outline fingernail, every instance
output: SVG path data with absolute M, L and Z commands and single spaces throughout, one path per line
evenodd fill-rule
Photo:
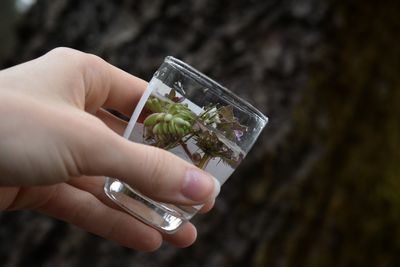
M 206 173 L 195 169 L 189 169 L 185 175 L 183 184 L 181 192 L 185 197 L 194 201 L 202 201 L 208 199 L 213 199 L 219 194 L 220 190 L 220 184 L 217 179 Z

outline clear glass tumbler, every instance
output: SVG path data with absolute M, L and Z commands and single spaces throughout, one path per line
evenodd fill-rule
M 132 141 L 159 147 L 165 149 L 215 176 L 222 185 L 238 166 L 255 142 L 268 120 L 263 114 L 251 105 L 208 77 L 178 59 L 171 57 L 166 57 L 163 63 L 155 73 L 134 112 L 124 133 L 124 137 Z M 144 195 L 137 190 L 115 178 L 107 178 L 104 188 L 106 194 L 110 198 L 127 212 L 149 225 L 167 233 L 173 233 L 184 223 L 192 218 L 202 206 L 184 206 L 158 202 Z

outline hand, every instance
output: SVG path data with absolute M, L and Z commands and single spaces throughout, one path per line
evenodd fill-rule
M 116 177 L 154 199 L 171 203 L 189 205 L 207 202 L 202 212 L 209 210 L 219 189 L 214 178 L 170 153 L 160 149 L 131 142 L 120 136 L 126 126 L 126 122 L 117 118 L 103 108 L 109 108 L 130 116 L 135 106 L 146 87 L 147 83 L 107 63 L 96 56 L 65 48 L 58 48 L 35 60 L 4 70 L 0 72 L 0 187 L 0 210 L 32 209 L 55 217 L 77 225 L 86 230 L 138 250 L 148 251 L 157 249 L 161 244 L 163 239 L 179 247 L 186 247 L 196 240 L 196 228 L 188 222 L 175 235 L 165 235 L 142 223 L 122 211 L 106 197 L 103 191 L 104 176 Z

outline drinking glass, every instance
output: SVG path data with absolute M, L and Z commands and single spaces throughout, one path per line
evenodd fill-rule
M 169 55 L 164 61 L 154 75 L 136 107 L 123 136 L 131 141 L 159 147 L 169 151 L 213 175 L 222 185 L 234 171 L 249 151 L 269 119 L 250 104 L 208 77 L 187 64 Z M 191 219 L 202 206 L 200 205 L 192 206 L 176 205 L 156 201 L 115 178 L 106 178 L 104 189 L 107 196 L 127 212 L 149 225 L 166 233 L 175 233 L 181 225 Z

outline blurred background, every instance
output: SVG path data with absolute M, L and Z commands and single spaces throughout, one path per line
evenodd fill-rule
M 213 210 L 209 214 L 196 216 L 194 222 L 198 227 L 198 242 L 186 249 L 176 249 L 166 244 L 156 253 L 141 253 L 129 250 L 85 232 L 75 227 L 29 211 L 0 213 L 0 266 L 14 267 L 37 266 L 205 266 L 209 267 L 238 266 L 400 266 L 400 45 L 400 4 L 396 1 L 382 1 L 378 4 L 371 1 L 297 0 L 153 0 L 94 0 L 90 1 L 66 0 L 1 0 L 0 5 L 0 67 L 5 68 L 37 57 L 57 46 L 67 46 L 99 55 L 113 64 L 148 81 L 165 56 L 172 55 L 188 62 L 252 103 L 270 118 L 270 122 L 248 157 L 224 186 Z

